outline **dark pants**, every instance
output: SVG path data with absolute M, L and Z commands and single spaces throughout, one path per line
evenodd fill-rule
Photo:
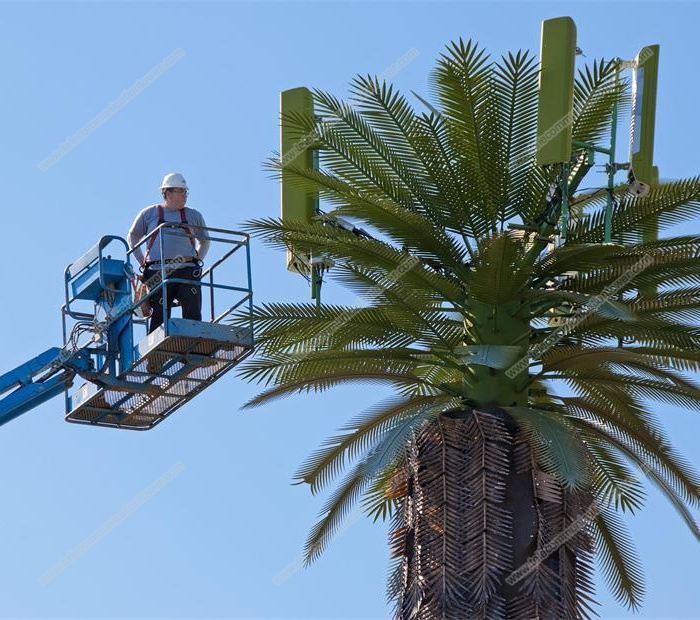
M 177 299 L 182 309 L 182 318 L 201 321 L 201 308 L 202 304 L 200 281 L 201 267 L 183 267 L 166 273 L 166 278 L 186 279 L 192 281 L 187 283 L 166 283 L 167 292 L 166 301 L 167 317 L 170 318 L 173 301 Z M 148 332 L 152 332 L 163 323 L 163 317 L 162 296 L 163 290 L 162 288 L 149 299 L 152 310 Z M 148 267 L 143 274 L 144 282 L 153 279 L 160 281 L 161 270 Z

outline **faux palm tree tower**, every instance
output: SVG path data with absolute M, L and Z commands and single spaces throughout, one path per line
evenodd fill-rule
M 698 238 L 692 235 L 658 238 L 657 230 L 691 219 L 699 211 L 700 179 L 660 182 L 652 161 L 658 46 L 645 47 L 634 61 L 599 61 L 575 71 L 575 27 L 570 17 L 544 21 L 540 62 L 524 51 L 493 59 L 471 42 L 451 42 L 431 73 L 432 98 L 408 98 L 374 77 L 355 77 L 349 103 L 320 91 L 298 89 L 282 92 L 282 148 L 269 164 L 282 181 L 282 218 L 251 221 L 248 228 L 268 243 L 288 252 L 288 267 L 311 280 L 313 304 L 268 303 L 255 308 L 257 355 L 246 363 L 243 375 L 267 387 L 249 406 L 282 396 L 357 381 L 392 385 L 396 396 L 350 421 L 304 463 L 297 476 L 315 493 L 336 484 L 306 544 L 307 563 L 318 557 L 358 501 L 371 516 L 391 519 L 390 545 L 395 558 L 388 588 L 398 619 L 585 618 L 595 610 L 592 571 L 596 556 L 618 601 L 637 609 L 644 589 L 640 566 L 619 514 L 642 508 L 645 477 L 660 489 L 699 539 L 700 533 L 688 509 L 699 505 L 698 476 L 667 442 L 649 399 L 694 409 L 700 404 L 698 385 L 682 373 L 700 369 Z M 329 277 L 365 297 L 364 306 L 343 307 L 320 302 L 321 282 Z M 615 163 L 617 116 L 631 102 L 630 162 Z M 607 186 L 589 191 L 579 190 L 596 157 L 606 160 Z

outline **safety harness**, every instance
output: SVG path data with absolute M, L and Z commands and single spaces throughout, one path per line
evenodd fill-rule
M 183 229 L 188 236 L 193 250 L 195 250 L 195 242 L 194 237 L 188 225 L 186 217 L 185 208 L 178 210 L 180 211 L 181 221 L 183 224 Z M 156 234 L 152 236 L 149 240 L 144 258 L 144 264 L 149 263 L 149 259 L 150 251 L 157 237 L 160 233 L 160 229 Z M 165 223 L 163 205 L 157 205 L 159 219 L 158 222 L 158 226 L 159 226 Z M 197 252 L 193 252 L 194 255 Z

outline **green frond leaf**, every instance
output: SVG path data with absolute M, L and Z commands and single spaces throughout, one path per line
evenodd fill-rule
M 369 383 L 385 383 L 398 388 L 414 387 L 418 385 L 422 385 L 434 394 L 440 393 L 438 389 L 428 385 L 421 379 L 413 375 L 392 374 L 386 372 L 374 374 L 363 372 L 344 371 L 329 377 L 326 373 L 315 376 L 308 376 L 297 381 L 274 387 L 259 394 L 244 404 L 242 408 L 249 408 L 261 405 L 291 394 L 309 392 L 322 392 L 334 386 L 350 382 Z
M 386 434 L 392 432 L 403 420 L 412 420 L 430 405 L 448 405 L 457 402 L 452 397 L 442 395 L 407 398 L 393 398 L 370 408 L 367 412 L 355 418 L 342 427 L 343 434 L 334 436 L 326 440 L 320 449 L 312 454 L 296 473 L 295 478 L 309 484 L 314 494 L 329 484 L 342 470 L 346 464 L 366 454 L 381 441 Z
M 585 451 L 572 428 L 561 414 L 544 410 L 521 407 L 503 407 L 505 411 L 515 419 L 528 435 L 530 442 L 540 461 L 549 473 L 555 476 L 567 487 L 574 488 L 582 486 L 589 478 L 588 466 Z
M 640 609 L 644 593 L 644 580 L 640 563 L 628 534 L 623 524 L 613 511 L 602 510 L 595 515 L 596 546 L 598 557 L 609 587 L 618 601 L 635 610 Z
M 397 421 L 369 451 L 365 458 L 354 468 L 331 496 L 322 509 L 320 521 L 312 528 L 305 547 L 305 560 L 309 564 L 320 555 L 334 537 L 343 520 L 356 502 L 359 496 L 373 480 L 380 476 L 400 458 L 407 443 L 417 429 L 432 417 L 445 409 L 444 403 L 425 405 L 411 415 Z

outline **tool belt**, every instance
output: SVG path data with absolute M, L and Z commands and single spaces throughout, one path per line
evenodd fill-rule
M 132 283 L 134 290 L 134 301 L 137 305 L 137 316 L 144 318 L 149 318 L 152 313 L 151 302 L 147 297 L 150 291 L 148 284 L 149 279 L 145 279 L 145 273 L 151 265 L 158 265 L 162 262 L 160 260 L 147 262 L 142 265 L 142 274 L 133 280 Z M 167 264 L 177 264 L 196 263 L 201 274 L 202 260 L 194 257 L 183 257 L 183 259 L 167 259 L 163 261 Z
M 202 266 L 202 260 L 196 257 L 192 256 L 183 257 L 176 259 L 165 259 L 164 261 L 158 260 L 149 260 L 143 263 L 143 269 L 144 271 L 154 265 L 159 265 L 163 263 L 167 264 L 180 263 L 184 265 L 188 263 L 193 263 L 198 266 Z

